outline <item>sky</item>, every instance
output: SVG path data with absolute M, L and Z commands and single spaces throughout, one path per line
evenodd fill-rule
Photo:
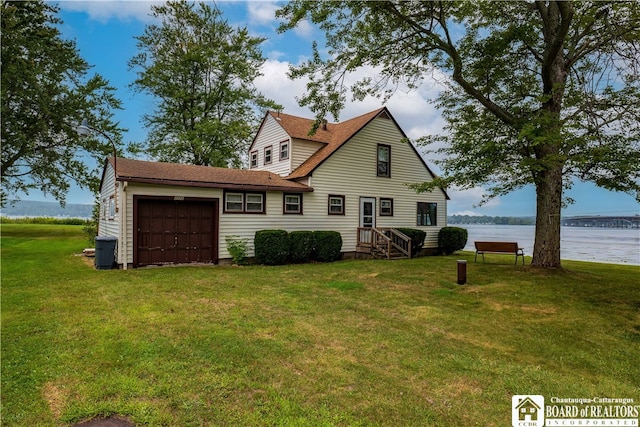
M 136 72 L 128 67 L 129 60 L 138 53 L 135 37 L 143 34 L 145 26 L 154 22 L 149 12 L 153 1 L 58 1 L 62 22 L 60 28 L 63 38 L 75 40 L 80 55 L 93 67 L 91 73 L 100 73 L 116 90 L 116 96 L 123 102 L 123 109 L 116 111 L 114 119 L 125 129 L 124 143 L 143 141 L 147 133 L 141 122 L 142 115 L 154 106 L 154 100 L 147 95 L 133 90 L 130 86 L 136 77 Z M 262 69 L 262 76 L 254 83 L 263 94 L 284 106 L 283 113 L 313 118 L 313 112 L 297 104 L 296 98 L 304 94 L 305 80 L 290 80 L 287 76 L 288 66 L 299 64 L 310 56 L 312 43 L 316 40 L 322 50 L 324 38 L 320 29 L 305 21 L 294 30 L 281 34 L 277 33 L 278 22 L 274 16 L 279 3 L 268 1 L 218 1 L 217 6 L 232 26 L 246 26 L 252 35 L 266 38 L 261 47 L 266 60 Z M 434 80 L 412 91 L 400 90 L 385 104 L 410 140 L 442 132 L 444 121 L 432 102 L 441 88 Z M 477 206 L 486 190 L 481 187 L 465 190 L 448 189 L 449 196 L 448 215 L 535 216 L 535 192 L 532 185 L 504 196 L 496 198 L 481 206 Z M 640 204 L 630 194 L 607 191 L 589 183 L 576 182 L 567 195 L 576 201 L 563 210 L 563 215 L 640 215 Z M 375 110 L 383 105 L 380 99 L 368 98 L 363 101 L 349 103 L 339 116 L 341 121 Z M 67 203 L 94 203 L 92 192 L 74 187 L 67 197 Z M 33 191 L 22 200 L 53 200 L 42 194 Z M 435 173 L 441 172 L 431 155 L 425 154 L 424 159 Z M 354 80 L 373 73 L 372 69 L 361 69 L 349 77 Z

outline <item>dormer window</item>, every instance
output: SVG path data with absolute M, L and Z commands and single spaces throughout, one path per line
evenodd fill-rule
M 279 160 L 285 160 L 289 158 L 289 145 L 288 141 L 284 141 L 280 143 L 280 149 Z
M 391 147 L 388 145 L 378 144 L 377 149 L 377 176 L 382 177 L 391 177 L 390 168 Z
M 264 152 L 264 164 L 267 165 L 272 163 L 273 151 L 272 145 L 268 147 L 265 147 Z

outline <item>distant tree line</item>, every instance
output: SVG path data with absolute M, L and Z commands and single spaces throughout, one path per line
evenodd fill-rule
M 92 217 L 92 213 L 93 205 L 89 204 L 77 204 L 67 203 L 63 209 L 57 202 L 24 201 L 10 200 L 0 211 L 0 215 L 6 217 L 59 217 L 87 219 Z
M 485 224 L 508 225 L 535 225 L 535 217 L 519 217 L 497 216 L 488 216 L 455 215 L 446 217 L 448 224 Z

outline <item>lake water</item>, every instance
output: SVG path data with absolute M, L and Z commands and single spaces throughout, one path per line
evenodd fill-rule
M 640 229 L 595 228 L 591 227 L 561 227 L 561 259 L 636 265 L 640 265 Z M 464 249 L 475 252 L 474 241 L 516 241 L 524 250 L 526 256 L 532 256 L 535 231 L 535 226 L 517 225 L 482 225 L 470 224 L 468 225 L 452 225 L 468 229 L 468 237 L 467 244 Z

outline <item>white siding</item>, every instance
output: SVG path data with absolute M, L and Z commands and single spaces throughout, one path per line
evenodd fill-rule
M 343 238 L 343 252 L 355 251 L 356 241 L 356 229 L 359 225 L 359 209 L 360 197 L 376 197 L 376 226 L 381 227 L 405 227 L 422 229 L 427 232 L 425 247 L 437 247 L 437 235 L 440 228 L 446 225 L 446 199 L 444 193 L 439 190 L 421 194 L 409 189 L 405 184 L 429 181 L 431 177 L 418 156 L 408 142 L 402 142 L 403 136 L 391 120 L 380 118 L 375 119 L 344 145 L 313 172 L 312 183 L 314 190 L 313 196 L 305 206 L 304 215 L 309 223 L 319 225 L 314 228 L 340 231 Z M 417 202 L 437 202 L 437 226 L 416 227 Z M 391 178 L 377 177 L 377 147 L 378 143 L 391 145 Z M 327 216 L 327 198 L 329 194 L 345 195 L 345 216 Z M 379 216 L 380 197 L 393 199 L 393 216 Z
M 189 197 L 219 199 L 220 206 L 222 206 L 223 200 L 223 190 L 217 189 L 194 187 L 187 187 L 156 185 L 152 185 L 133 183 L 129 183 L 126 188 L 125 193 L 126 204 L 125 208 L 126 214 L 126 240 L 128 243 L 124 249 L 126 249 L 126 262 L 129 264 L 133 263 L 133 256 L 135 248 L 133 247 L 134 235 L 134 204 L 133 202 L 134 196 L 148 196 Z M 229 256 L 225 252 L 226 256 L 220 254 L 221 258 L 225 258 Z
M 253 257 L 253 241 L 256 231 L 264 229 L 307 230 L 329 230 L 341 232 L 343 240 L 342 252 L 356 251 L 356 230 L 359 225 L 359 203 L 361 197 L 376 197 L 376 223 L 380 228 L 385 226 L 420 228 L 427 232 L 425 247 L 437 247 L 437 234 L 440 228 L 446 225 L 446 202 L 444 193 L 439 190 L 418 195 L 404 184 L 428 181 L 431 177 L 417 154 L 408 143 L 402 142 L 402 134 L 390 119 L 376 118 L 315 170 L 309 183 L 315 192 L 303 193 L 303 215 L 283 215 L 283 192 L 266 192 L 266 214 L 244 214 L 224 213 L 224 191 L 219 189 L 148 185 L 129 183 L 124 192 L 126 203 L 120 210 L 126 221 L 126 242 L 123 246 L 126 255 L 126 263 L 133 263 L 133 195 L 215 198 L 219 199 L 219 259 L 230 258 L 226 245 L 226 236 L 236 235 L 249 241 L 250 251 L 249 255 Z M 437 202 L 437 226 L 416 227 L 417 202 Z M 379 143 L 391 146 L 391 178 L 377 177 L 377 147 Z M 345 195 L 345 215 L 328 215 L 328 194 Z M 263 146 L 259 145 L 267 140 L 266 135 L 270 133 L 274 141 L 281 137 L 277 131 L 279 127 L 270 116 L 263 129 L 264 140 L 258 137 L 254 146 L 262 156 Z M 379 215 L 380 197 L 393 199 L 393 217 Z M 291 151 L 290 158 L 294 156 L 296 149 L 313 149 L 312 144 L 305 144 L 295 140 L 295 148 Z M 109 179 L 108 175 L 103 184 L 103 192 L 109 192 Z M 125 261 L 119 258 L 120 264 Z
M 253 145 L 249 154 L 249 160 L 251 160 L 251 152 L 257 152 L 258 156 L 258 166 L 250 169 L 257 170 L 267 170 L 280 175 L 285 176 L 289 174 L 291 169 L 291 145 L 289 136 L 271 115 L 267 115 L 266 119 Z M 289 143 L 289 158 L 281 161 L 279 156 L 280 152 L 280 143 L 286 141 Z M 265 165 L 265 148 L 270 146 L 272 147 L 272 163 Z
M 123 265 L 127 242 L 121 238 L 123 222 L 121 218 L 123 213 L 123 199 L 121 193 L 121 183 L 115 181 L 115 174 L 113 168 L 109 162 L 106 167 L 104 178 L 101 184 L 100 195 L 100 212 L 98 226 L 98 236 L 108 236 L 117 238 L 116 262 Z
M 108 236 L 119 237 L 119 219 L 117 213 L 111 217 L 110 213 L 110 199 L 113 198 L 113 203 L 114 209 L 121 204 L 120 196 L 114 190 L 116 184 L 114 171 L 112 166 L 108 163 L 106 170 L 100 193 L 100 216 L 98 228 L 98 236 Z
M 317 151 L 321 148 L 326 145 L 322 143 L 297 139 L 293 139 L 292 144 L 293 145 L 292 152 L 291 171 L 295 170 L 299 166 L 303 163 Z
M 133 243 L 134 232 L 133 225 L 134 216 L 133 209 L 133 199 L 135 195 L 154 196 L 174 196 L 208 198 L 219 198 L 219 258 L 224 259 L 231 258 L 227 250 L 226 237 L 232 235 L 248 240 L 250 249 L 249 256 L 253 256 L 253 242 L 256 231 L 266 229 L 284 229 L 289 231 L 298 230 L 331 229 L 332 228 L 317 228 L 308 215 L 283 215 L 283 192 L 266 192 L 266 214 L 224 213 L 224 191 L 220 189 L 212 189 L 166 186 L 147 185 L 131 183 L 127 186 L 126 193 L 127 228 L 126 233 L 129 244 L 126 248 L 126 263 L 133 263 L 133 256 L 134 252 Z M 306 204 L 314 193 L 303 193 L 303 209 L 306 209 Z

